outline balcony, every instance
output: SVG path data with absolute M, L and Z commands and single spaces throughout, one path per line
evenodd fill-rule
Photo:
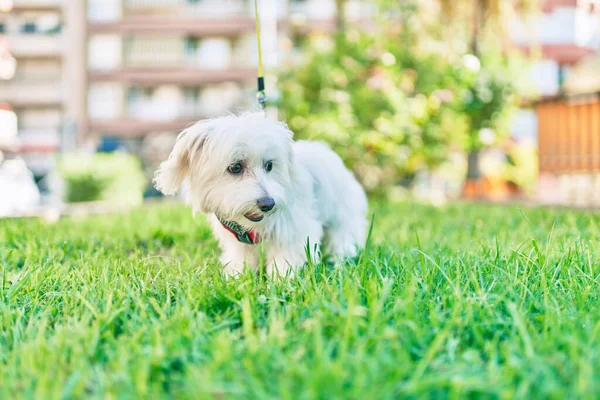
M 130 67 L 106 71 L 88 71 L 88 79 L 92 82 L 119 82 L 131 85 L 149 86 L 161 84 L 190 85 L 203 85 L 212 83 L 229 82 L 252 82 L 256 79 L 257 73 L 255 68 L 234 68 L 221 70 L 213 69 L 202 69 L 189 67 L 149 68 L 138 68 Z
M 42 82 L 18 80 L 13 80 L 0 83 L 0 102 L 6 102 L 10 104 L 14 107 L 43 106 L 49 106 L 60 105 L 63 99 L 62 84 L 55 82 L 50 82 L 46 81 Z
M 250 5 L 251 0 L 206 0 L 198 1 L 193 3 L 187 0 L 123 0 L 123 13 L 125 16 L 132 15 L 142 15 L 146 16 L 161 15 L 168 15 L 178 17 L 184 16 L 203 17 L 226 17 L 247 16 L 252 14 L 253 9 Z
M 247 109 L 254 98 L 253 93 L 247 93 L 235 83 L 229 83 L 201 87 L 184 87 L 162 86 L 150 88 L 133 87 L 127 90 L 125 104 L 113 108 L 112 113 L 106 111 L 116 103 L 113 99 L 123 95 L 117 90 L 112 93 L 108 90 L 98 90 L 88 98 L 89 118 L 88 122 L 89 130 L 96 133 L 126 137 L 138 137 L 150 133 L 170 132 L 175 134 L 199 120 L 219 115 L 239 109 Z
M 21 148 L 30 149 L 52 149 L 57 150 L 60 146 L 60 141 L 61 137 L 59 129 L 49 128 L 41 128 L 33 129 L 29 129 L 20 129 L 18 133 L 18 139 L 21 144 Z
M 92 22 L 88 24 L 88 30 L 89 34 L 110 33 L 128 34 L 139 33 L 163 33 L 180 34 L 200 36 L 223 36 L 228 37 L 235 36 L 252 31 L 255 27 L 255 23 L 253 19 L 248 17 L 233 17 L 229 19 L 203 19 L 195 17 L 184 16 L 176 17 L 168 16 L 128 16 L 118 21 L 100 22 Z
M 14 0 L 13 9 L 20 10 L 24 10 L 41 11 L 58 9 L 62 7 L 65 2 L 71 0 Z
M 571 65 L 576 63 L 585 57 L 597 53 L 593 48 L 584 47 L 580 47 L 573 45 L 544 45 L 537 48 L 527 47 L 523 47 L 524 53 L 530 55 L 533 50 L 539 50 L 543 59 L 553 60 L 560 64 L 566 64 Z
M 510 26 L 511 38 L 514 43 L 520 46 L 527 46 L 533 44 L 560 46 L 570 46 L 586 48 L 598 48 L 597 39 L 600 32 L 600 20 L 598 20 L 598 16 L 582 8 L 570 7 L 565 5 L 551 9 L 544 13 L 530 17 L 527 21 L 517 17 L 512 21 Z
M 92 24 L 118 24 L 122 21 L 131 18 L 141 21 L 152 21 L 156 18 L 161 19 L 165 18 L 175 20 L 195 19 L 196 23 L 205 19 L 233 19 L 253 16 L 253 8 L 248 7 L 249 2 L 240 0 L 205 0 L 199 1 L 194 4 L 186 0 L 88 0 L 87 12 L 89 21 L 93 21 Z
M 543 0 L 541 4 L 542 11 L 547 12 L 551 12 L 560 7 L 564 8 L 567 7 L 573 8 L 578 7 L 578 3 L 583 3 L 576 0 Z
M 16 35 L 9 35 L 8 38 L 10 49 L 13 56 L 17 58 L 36 57 L 57 57 L 62 55 L 64 50 L 62 36 L 58 35 L 32 34 L 22 35 L 21 33 Z
M 153 132 L 169 132 L 178 133 L 202 118 L 185 118 L 162 121 L 153 121 L 124 118 L 119 119 L 90 119 L 88 122 L 88 130 L 95 133 L 133 138 L 140 137 Z
M 336 15 L 336 5 L 334 0 L 307 0 L 300 2 L 289 2 L 289 11 L 291 15 L 301 15 L 310 20 L 334 20 Z
M 336 21 L 333 19 L 308 19 L 304 16 L 292 16 L 292 17 L 282 20 L 279 23 L 278 29 L 285 31 L 290 31 L 300 35 L 305 35 L 313 33 L 319 33 L 332 34 L 337 31 Z

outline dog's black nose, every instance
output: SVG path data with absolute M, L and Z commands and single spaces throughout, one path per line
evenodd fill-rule
M 275 205 L 275 202 L 273 198 L 269 197 L 264 197 L 257 200 L 257 205 L 260 210 L 264 212 L 268 212 L 268 211 L 272 210 Z

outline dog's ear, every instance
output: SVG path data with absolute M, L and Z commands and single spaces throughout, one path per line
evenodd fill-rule
M 165 195 L 173 195 L 177 193 L 183 181 L 188 175 L 191 164 L 200 154 L 208 136 L 209 128 L 207 123 L 199 122 L 181 132 L 177 138 L 175 145 L 168 159 L 161 164 L 156 172 L 153 180 L 156 188 Z

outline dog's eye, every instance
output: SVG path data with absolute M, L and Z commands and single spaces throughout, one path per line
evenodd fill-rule
M 238 162 L 233 164 L 228 167 L 229 172 L 233 174 L 238 174 L 242 171 L 243 167 L 241 163 Z
M 265 170 L 270 173 L 273 168 L 273 161 L 269 161 L 265 163 Z

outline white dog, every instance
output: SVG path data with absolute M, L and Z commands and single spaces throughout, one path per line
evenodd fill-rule
M 199 210 L 207 214 L 222 251 L 221 261 L 227 275 L 238 275 L 246 265 L 256 271 L 259 265 L 259 242 L 263 242 L 267 273 L 291 274 L 307 262 L 308 253 L 315 262 L 322 244 L 325 253 L 343 257 L 354 255 L 364 244 L 367 230 L 367 200 L 363 189 L 336 154 L 324 144 L 304 141 L 292 142 L 293 133 L 282 123 L 269 120 L 261 112 L 239 116 L 229 116 L 198 122 L 180 134 L 169 158 L 159 166 L 154 179 L 157 189 L 168 195 L 175 194 L 185 180 L 189 188 L 189 199 L 195 212 Z

